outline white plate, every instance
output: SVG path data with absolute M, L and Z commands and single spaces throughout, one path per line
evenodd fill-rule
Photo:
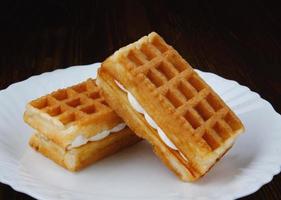
M 0 181 L 10 185 L 16 190 L 26 193 L 36 198 L 45 199 L 132 199 L 171 199 L 176 200 L 189 198 L 194 200 L 217 199 L 233 199 L 247 195 L 256 191 L 263 185 L 271 180 L 273 176 L 280 172 L 281 156 L 281 118 L 267 101 L 261 99 L 259 95 L 233 81 L 227 80 L 211 73 L 198 71 L 201 76 L 216 90 L 227 103 L 241 118 L 246 128 L 245 134 L 241 135 L 232 149 L 205 177 L 194 183 L 184 183 L 168 170 L 154 154 L 148 144 L 144 141 L 109 158 L 103 160 L 78 173 L 71 173 L 61 168 L 38 153 L 34 152 L 28 145 L 28 139 L 32 131 L 22 120 L 25 104 L 30 100 L 60 88 L 80 82 L 90 77 L 95 77 L 99 63 L 86 66 L 78 66 L 43 74 L 15 84 L 0 92 Z

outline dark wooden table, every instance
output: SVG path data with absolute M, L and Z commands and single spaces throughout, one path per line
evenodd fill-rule
M 213 72 L 229 79 L 233 79 L 259 93 L 264 98 L 271 102 L 277 111 L 281 113 L 281 78 L 280 74 L 281 62 L 281 22 L 280 7 L 276 4 L 266 1 L 232 1 L 202 3 L 198 1 L 193 1 L 182 3 L 171 1 L 118 1 L 114 2 L 108 1 L 71 1 L 67 0 L 23 1 L 10 0 L 0 5 L 0 20 L 1 24 L 0 39 L 0 90 L 11 84 L 25 79 L 33 75 L 59 68 L 65 68 L 72 65 L 87 64 L 103 60 L 121 46 L 125 45 L 154 30 L 160 34 L 182 54 L 193 66 L 202 70 Z M 281 175 L 277 175 L 270 183 L 264 186 L 257 192 L 242 199 L 281 199 Z M 15 191 L 6 185 L 0 183 L 0 199 L 33 199 L 26 195 Z

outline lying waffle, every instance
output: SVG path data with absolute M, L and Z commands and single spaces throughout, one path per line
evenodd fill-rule
M 84 82 L 65 89 L 61 89 L 52 93 L 32 101 L 27 106 L 24 115 L 25 122 L 35 129 L 36 133 L 32 136 L 29 143 L 35 149 L 62 166 L 72 171 L 78 170 L 100 159 L 116 152 L 120 149 L 131 145 L 141 140 L 131 132 L 131 131 L 107 104 L 104 99 L 100 96 L 100 91 L 94 80 L 90 79 Z
M 120 49 L 102 63 L 102 67 L 99 69 L 97 82 L 101 89 L 103 95 L 109 104 L 134 132 L 139 136 L 149 141 L 152 145 L 156 154 L 162 159 L 162 161 L 184 181 L 193 181 L 204 175 L 232 146 L 236 138 L 244 129 L 243 125 L 239 119 L 212 89 L 207 83 L 203 81 L 193 69 L 178 53 L 172 46 L 167 45 L 163 39 L 155 33 L 151 33 L 134 43 Z

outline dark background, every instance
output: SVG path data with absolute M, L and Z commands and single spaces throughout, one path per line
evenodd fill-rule
M 264 98 L 271 102 L 277 111 L 281 113 L 281 75 L 280 71 L 281 63 L 281 24 L 280 5 L 264 0 L 238 2 L 240 1 L 186 1 L 185 3 L 174 1 L 73 1 L 66 0 L 62 1 L 53 0 L 43 1 L 18 1 L 10 0 L 0 4 L 0 89 L 4 89 L 12 83 L 23 80 L 33 75 L 60 68 L 65 68 L 72 65 L 87 64 L 103 60 L 117 49 L 131 42 L 152 31 L 156 31 L 165 38 L 167 42 L 174 46 L 191 65 L 202 70 L 212 72 L 229 79 L 233 79 L 257 92 Z M 259 191 L 243 199 L 281 199 L 281 175 L 277 175 L 270 183 L 264 186 Z M 0 183 L 0 199 L 33 199 L 26 195 L 16 192 L 6 185 Z

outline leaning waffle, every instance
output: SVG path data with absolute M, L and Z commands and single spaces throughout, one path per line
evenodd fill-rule
M 85 138 L 88 138 L 97 134 L 104 130 L 108 130 L 114 127 L 122 121 L 108 105 L 100 95 L 100 91 L 93 79 L 89 79 L 89 80 L 67 88 L 58 90 L 52 93 L 32 101 L 27 105 L 25 114 L 24 115 L 24 120 L 32 127 L 45 136 L 45 137 L 64 148 L 68 148 L 77 136 L 81 135 Z
M 116 52 L 103 63 L 98 75 L 98 83 L 102 90 L 105 98 L 110 105 L 124 120 L 136 134 L 148 140 L 153 146 L 155 151 L 165 164 L 184 180 L 196 180 L 207 172 L 216 162 L 232 145 L 237 135 L 243 131 L 243 126 L 241 122 L 238 118 L 213 90 L 199 76 L 193 69 L 178 53 L 172 46 L 167 45 L 163 39 L 154 32 L 134 43 L 122 48 Z M 163 131 L 170 141 L 173 143 L 177 150 L 168 147 L 159 136 L 156 130 L 149 125 L 142 114 L 133 109 L 127 98 L 126 92 L 130 92 L 145 111 Z M 121 86 L 115 82 L 120 82 Z

